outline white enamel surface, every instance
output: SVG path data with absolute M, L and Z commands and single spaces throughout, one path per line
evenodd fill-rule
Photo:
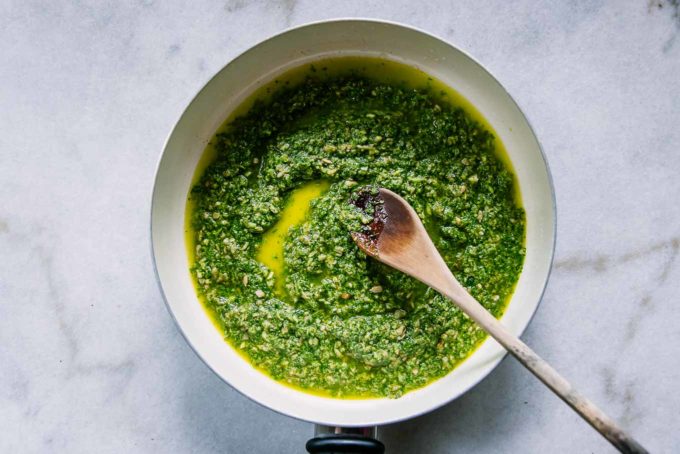
M 293 390 L 274 381 L 257 371 L 233 351 L 211 323 L 196 297 L 190 278 L 184 240 L 185 201 L 195 167 L 207 142 L 230 112 L 253 90 L 292 67 L 332 55 L 369 55 L 398 60 L 417 67 L 455 88 L 476 107 L 494 128 L 505 145 L 517 175 L 527 216 L 527 251 L 525 263 L 516 291 L 502 321 L 514 333 L 521 334 L 539 303 L 549 272 L 553 250 L 554 216 L 551 182 L 539 145 L 525 118 L 500 84 L 472 59 L 443 41 L 421 32 L 393 24 L 362 21 L 339 21 L 311 25 L 283 33 L 256 46 L 231 62 L 203 88 L 185 111 L 169 137 L 159 165 L 153 196 L 152 219 L 152 240 L 158 276 L 168 305 L 183 334 L 201 358 L 223 379 L 245 395 L 274 410 L 299 418 L 320 423 L 349 426 L 381 424 L 409 418 L 433 409 L 459 396 L 480 381 L 498 364 L 504 352 L 495 341 L 488 340 L 467 360 L 450 374 L 426 387 L 396 399 L 342 400 L 319 397 Z

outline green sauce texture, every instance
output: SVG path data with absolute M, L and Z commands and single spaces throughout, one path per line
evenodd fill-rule
M 384 82 L 354 74 L 325 78 L 312 75 L 299 84 L 277 90 L 267 102 L 259 102 L 213 139 L 217 155 L 190 193 L 193 258 L 191 268 L 199 294 L 224 331 L 225 339 L 256 367 L 280 381 L 310 392 L 346 398 L 398 397 L 449 373 L 479 345 L 486 335 L 450 301 L 410 277 L 370 259 L 353 242 L 350 235 L 369 220 L 347 201 L 366 184 L 390 189 L 401 195 L 414 207 L 456 278 L 496 317 L 501 316 L 520 273 L 524 257 L 525 216 L 515 197 L 513 176 L 497 155 L 493 135 L 462 109 L 441 101 L 434 92 Z M 299 209 L 287 204 L 293 192 L 311 184 L 324 188 L 322 193 L 310 201 L 304 219 L 284 232 L 282 270 L 271 269 L 258 259 L 264 236 L 287 210 Z

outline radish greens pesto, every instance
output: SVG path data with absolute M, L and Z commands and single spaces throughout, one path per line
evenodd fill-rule
M 268 100 L 257 103 L 212 140 L 216 156 L 199 177 L 189 196 L 191 267 L 199 295 L 232 346 L 259 369 L 275 379 L 310 392 L 339 397 L 398 397 L 447 374 L 470 354 L 486 336 L 472 321 L 441 295 L 421 283 L 366 256 L 354 243 L 350 234 L 370 222 L 372 217 L 348 202 L 364 186 L 388 188 L 404 197 L 421 217 L 438 250 L 459 281 L 496 317 L 501 315 L 521 271 L 524 255 L 525 216 L 516 199 L 512 174 L 499 157 L 493 135 L 467 111 L 441 99 L 436 91 L 376 79 L 356 73 L 322 77 L 312 72 L 303 81 L 278 88 Z

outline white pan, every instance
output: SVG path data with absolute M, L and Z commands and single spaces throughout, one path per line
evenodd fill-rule
M 456 399 L 479 382 L 497 366 L 505 354 L 505 350 L 490 337 L 471 356 L 445 377 L 396 399 L 342 400 L 307 394 L 281 384 L 258 371 L 235 352 L 211 322 L 198 299 L 191 280 L 185 243 L 184 225 L 186 201 L 196 166 L 206 145 L 218 128 L 234 109 L 255 90 L 291 68 L 333 56 L 373 56 L 402 62 L 418 68 L 452 87 L 475 106 L 491 125 L 504 144 L 518 180 L 527 223 L 525 262 L 514 294 L 501 321 L 513 334 L 521 335 L 538 306 L 550 272 L 554 248 L 555 230 L 555 206 L 553 188 L 545 157 L 528 121 L 512 98 L 495 78 L 471 57 L 450 44 L 425 32 L 399 24 L 372 20 L 348 19 L 313 23 L 286 31 L 254 46 L 226 65 L 202 88 L 188 106 L 169 135 L 158 164 L 151 207 L 151 242 L 157 277 L 168 308 L 187 341 L 202 360 L 227 383 L 256 402 L 282 414 L 331 427 L 367 427 L 390 423 L 421 415 Z

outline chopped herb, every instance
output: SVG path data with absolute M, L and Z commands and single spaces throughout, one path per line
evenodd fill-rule
M 382 82 L 356 75 L 323 78 L 316 73 L 297 85 L 282 84 L 267 103 L 259 103 L 215 137 L 217 156 L 189 195 L 194 202 L 192 215 L 194 259 L 191 267 L 200 296 L 218 318 L 228 342 L 273 378 L 304 389 L 340 397 L 397 397 L 447 374 L 476 348 L 486 335 L 448 300 L 415 280 L 367 257 L 353 242 L 349 232 L 360 231 L 373 220 L 348 202 L 359 186 L 384 187 L 399 193 L 415 208 L 444 259 L 462 284 L 495 316 L 501 315 L 521 271 L 524 255 L 524 213 L 513 197 L 513 177 L 495 153 L 494 136 L 461 109 L 441 100 L 435 93 Z

